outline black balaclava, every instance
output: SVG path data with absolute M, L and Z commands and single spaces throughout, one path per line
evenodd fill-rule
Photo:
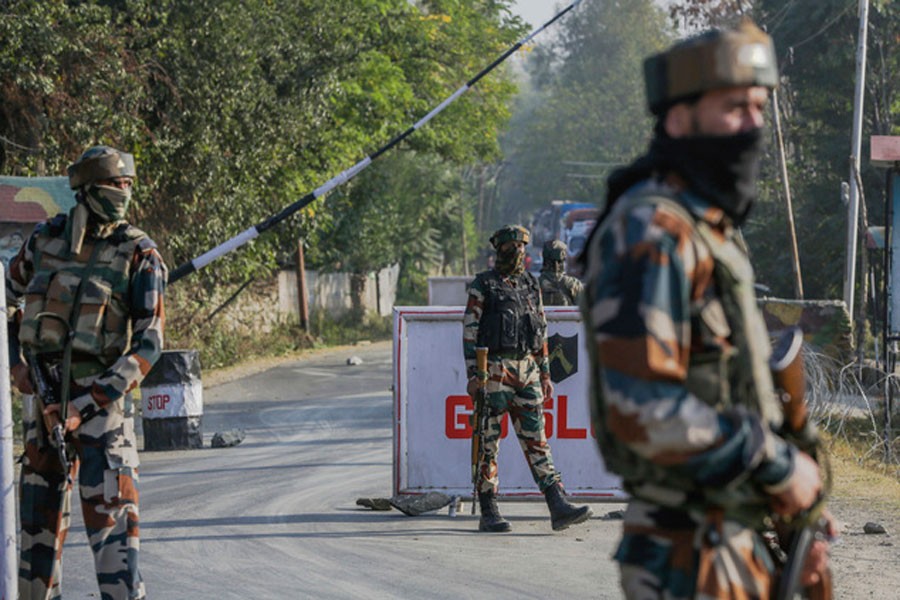
M 757 195 L 757 183 L 764 146 L 763 129 L 755 129 L 731 135 L 721 136 L 708 135 L 672 138 L 663 130 L 661 118 L 656 127 L 656 134 L 647 153 L 630 165 L 613 173 L 608 180 L 607 205 L 604 216 L 608 213 L 614 201 L 631 186 L 655 174 L 663 174 L 668 171 L 674 171 L 686 180 L 690 189 L 711 204 L 722 209 L 736 226 L 741 226 L 745 220 Z
M 518 275 L 524 272 L 524 266 L 525 252 L 524 245 L 511 244 L 504 250 L 503 246 L 497 249 L 495 268 L 499 273 L 506 276 L 513 275 Z
M 541 269 L 541 272 L 551 275 L 561 276 L 565 271 L 565 265 L 564 261 L 558 260 L 550 260 L 544 259 Z

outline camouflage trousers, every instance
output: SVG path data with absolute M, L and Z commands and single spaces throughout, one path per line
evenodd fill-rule
M 619 562 L 621 582 L 625 597 L 630 600 L 679 600 L 698 599 L 707 600 L 768 599 L 771 595 L 775 579 L 775 563 L 763 538 L 755 531 L 733 521 L 725 520 L 720 510 L 699 517 L 680 510 L 664 508 L 633 499 L 626 510 L 623 536 L 614 558 Z
M 137 470 L 132 466 L 112 467 L 107 446 L 109 438 L 122 433 L 120 428 L 109 435 L 108 424 L 121 420 L 121 414 L 111 417 L 105 409 L 79 428 L 69 445 L 75 450 L 70 471 L 73 481 L 77 478 L 85 527 L 94 558 L 96 576 L 102 600 L 142 599 L 146 596 L 138 569 L 139 533 Z M 19 596 L 21 600 L 48 600 L 61 598 L 62 548 L 70 526 L 73 484 L 68 484 L 55 448 L 51 446 L 35 400 L 27 397 L 23 412 L 25 443 L 20 484 L 21 548 L 19 570 Z M 135 440 L 132 432 L 130 442 L 133 449 Z
M 508 413 L 523 452 L 535 482 L 542 492 L 561 479 L 554 466 L 550 447 L 546 439 L 543 405 L 544 400 L 540 380 L 540 371 L 536 362 L 529 356 L 522 360 L 506 359 L 491 359 L 488 364 L 489 378 L 486 389 L 486 396 L 489 414 L 486 421 L 483 458 L 479 465 L 481 480 L 479 492 L 496 491 L 499 485 L 497 460 L 501 435 L 501 425 L 504 414 Z

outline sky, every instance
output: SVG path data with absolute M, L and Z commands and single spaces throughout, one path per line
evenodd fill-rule
M 556 14 L 571 4 L 575 0 L 513 0 L 511 7 L 514 13 L 521 17 L 535 28 L 539 27 L 548 21 Z M 669 0 L 662 0 L 658 3 L 664 6 L 668 4 Z
M 558 11 L 563 9 L 570 4 L 570 1 L 562 0 L 515 0 L 512 5 L 513 12 L 529 23 L 535 28 L 543 24 L 554 16 Z

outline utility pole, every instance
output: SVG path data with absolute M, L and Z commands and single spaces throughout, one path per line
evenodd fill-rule
M 856 64 L 856 86 L 855 90 L 851 154 L 850 195 L 848 206 L 847 245 L 847 253 L 844 288 L 844 300 L 852 322 L 854 315 L 854 301 L 856 266 L 856 256 L 858 239 L 859 189 L 855 173 L 859 171 L 862 133 L 867 43 L 867 29 L 869 0 L 859 0 L 859 31 Z
M 789 239 L 791 243 L 792 263 L 794 278 L 795 295 L 798 300 L 802 300 L 804 295 L 795 227 L 792 208 L 792 199 L 786 161 L 777 90 L 776 88 L 773 92 L 773 103 L 774 119 L 778 144 L 782 179 L 785 197 Z
M 298 311 L 298 319 L 302 328 L 307 334 L 310 332 L 309 311 L 307 292 L 307 284 L 305 274 L 305 258 L 303 244 L 303 240 L 299 239 L 297 249 L 297 269 L 296 273 L 297 277 Z
M 467 277 L 469 274 L 468 251 L 467 245 L 466 226 L 465 220 L 466 210 L 464 201 L 460 198 L 460 217 L 461 235 L 462 251 L 463 273 Z

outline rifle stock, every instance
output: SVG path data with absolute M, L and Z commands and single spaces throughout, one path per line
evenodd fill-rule
M 776 387 L 781 390 L 781 397 L 787 429 L 796 434 L 802 433 L 808 418 L 805 400 L 805 375 L 803 366 L 802 345 L 802 330 L 798 327 L 794 327 L 783 333 L 776 343 L 773 349 L 770 365 Z
M 817 457 L 818 438 L 809 418 L 805 394 L 806 384 L 802 353 L 803 335 L 800 327 L 792 327 L 784 332 L 775 343 L 770 361 L 770 367 L 775 385 L 780 394 L 784 416 L 783 433 L 801 449 L 817 459 L 826 457 Z M 819 517 L 824 501 L 824 497 L 792 522 L 803 524 L 786 535 L 790 540 L 787 561 L 782 569 L 775 600 L 792 600 L 800 589 L 800 578 L 811 547 L 817 536 L 825 534 L 826 521 Z M 812 600 L 831 600 L 833 596 L 833 584 L 830 570 L 826 568 L 819 582 L 803 589 L 804 596 Z
M 484 449 L 483 444 L 486 408 L 485 390 L 488 378 L 488 369 L 487 365 L 488 353 L 488 347 L 476 347 L 476 376 L 479 380 L 479 386 L 474 401 L 472 420 L 472 454 L 471 461 L 473 492 L 471 514 L 475 515 L 475 507 L 478 497 L 478 490 L 481 478 L 479 466 L 481 462 Z

